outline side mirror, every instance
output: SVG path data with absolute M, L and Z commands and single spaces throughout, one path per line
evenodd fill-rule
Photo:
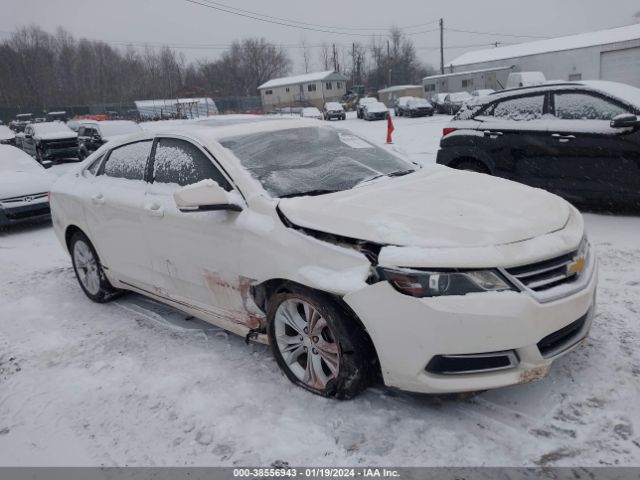
M 611 120 L 610 125 L 613 128 L 617 128 L 636 127 L 640 126 L 640 121 L 636 115 L 630 114 L 621 114 L 616 116 Z
M 231 195 L 221 187 L 214 180 L 208 179 L 195 184 L 186 186 L 174 192 L 173 196 L 177 207 L 182 212 L 223 210 L 242 211 L 242 206 L 232 199 Z

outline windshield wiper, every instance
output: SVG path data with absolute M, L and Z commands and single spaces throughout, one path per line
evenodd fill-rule
M 400 170 L 388 173 L 375 175 L 375 176 L 365 179 L 355 185 L 358 186 L 367 183 L 382 177 L 396 177 L 406 175 L 414 172 L 417 170 L 411 169 L 405 170 Z
M 295 192 L 287 194 L 281 195 L 280 194 L 279 198 L 289 198 L 303 196 L 316 196 L 321 195 L 338 192 L 343 190 L 329 189 L 317 189 L 301 192 Z

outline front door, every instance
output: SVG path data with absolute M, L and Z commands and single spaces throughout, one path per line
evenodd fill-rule
M 157 139 L 153 161 L 152 182 L 148 188 L 146 202 L 146 222 L 153 268 L 157 275 L 156 291 L 163 296 L 191 306 L 218 317 L 254 328 L 258 326 L 247 313 L 249 297 L 249 283 L 239 275 L 240 253 L 243 240 L 243 228 L 237 224 L 240 213 L 232 211 L 182 212 L 177 209 L 172 194 L 180 188 L 207 179 L 212 179 L 229 192 L 233 188 L 206 152 L 197 145 L 185 139 L 174 137 L 162 137 Z

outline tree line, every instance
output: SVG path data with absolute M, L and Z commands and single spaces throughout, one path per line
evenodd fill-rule
M 257 87 L 268 80 L 291 74 L 293 62 L 286 50 L 261 38 L 252 38 L 236 41 L 216 59 L 204 59 L 188 62 L 183 53 L 174 50 L 168 46 L 136 48 L 132 46 L 116 47 L 105 42 L 75 37 L 60 27 L 53 35 L 35 25 L 18 29 L 0 43 L 0 107 L 38 107 L 44 109 L 54 106 L 119 103 L 123 104 L 142 99 L 173 98 L 184 96 L 209 96 L 215 98 L 234 96 L 253 96 L 258 94 Z M 370 44 L 355 43 L 349 48 L 326 44 L 322 45 L 316 63 L 312 58 L 310 47 L 302 41 L 303 63 L 305 71 L 334 69 L 343 73 L 355 84 L 365 84 L 370 92 L 391 84 L 419 83 L 421 78 L 434 70 L 418 61 L 413 43 L 398 29 L 392 28 L 387 39 L 372 40 Z

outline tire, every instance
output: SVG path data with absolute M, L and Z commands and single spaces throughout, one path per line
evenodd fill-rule
M 486 174 L 490 174 L 489 170 L 483 162 L 477 160 L 471 159 L 467 159 L 461 161 L 456 164 L 454 168 L 461 170 L 469 171 L 473 172 Z
M 35 157 L 36 161 L 42 165 L 44 160 L 44 158 L 41 151 L 36 146 L 35 153 Z
M 302 290 L 289 293 L 282 293 L 274 295 L 269 304 L 267 315 L 267 331 L 272 351 L 278 365 L 292 383 L 318 395 L 344 400 L 353 398 L 372 381 L 371 353 L 365 341 L 366 335 L 350 314 L 329 295 L 314 291 Z
M 87 158 L 87 155 L 86 155 L 84 150 L 80 149 L 79 148 L 78 154 L 78 158 L 81 162 L 82 161 Z
M 88 298 L 97 303 L 104 303 L 109 301 L 114 298 L 119 291 L 112 286 L 106 277 L 98 256 L 92 244 L 84 233 L 79 231 L 73 234 L 69 244 L 69 249 L 71 254 L 74 271 L 81 288 Z

